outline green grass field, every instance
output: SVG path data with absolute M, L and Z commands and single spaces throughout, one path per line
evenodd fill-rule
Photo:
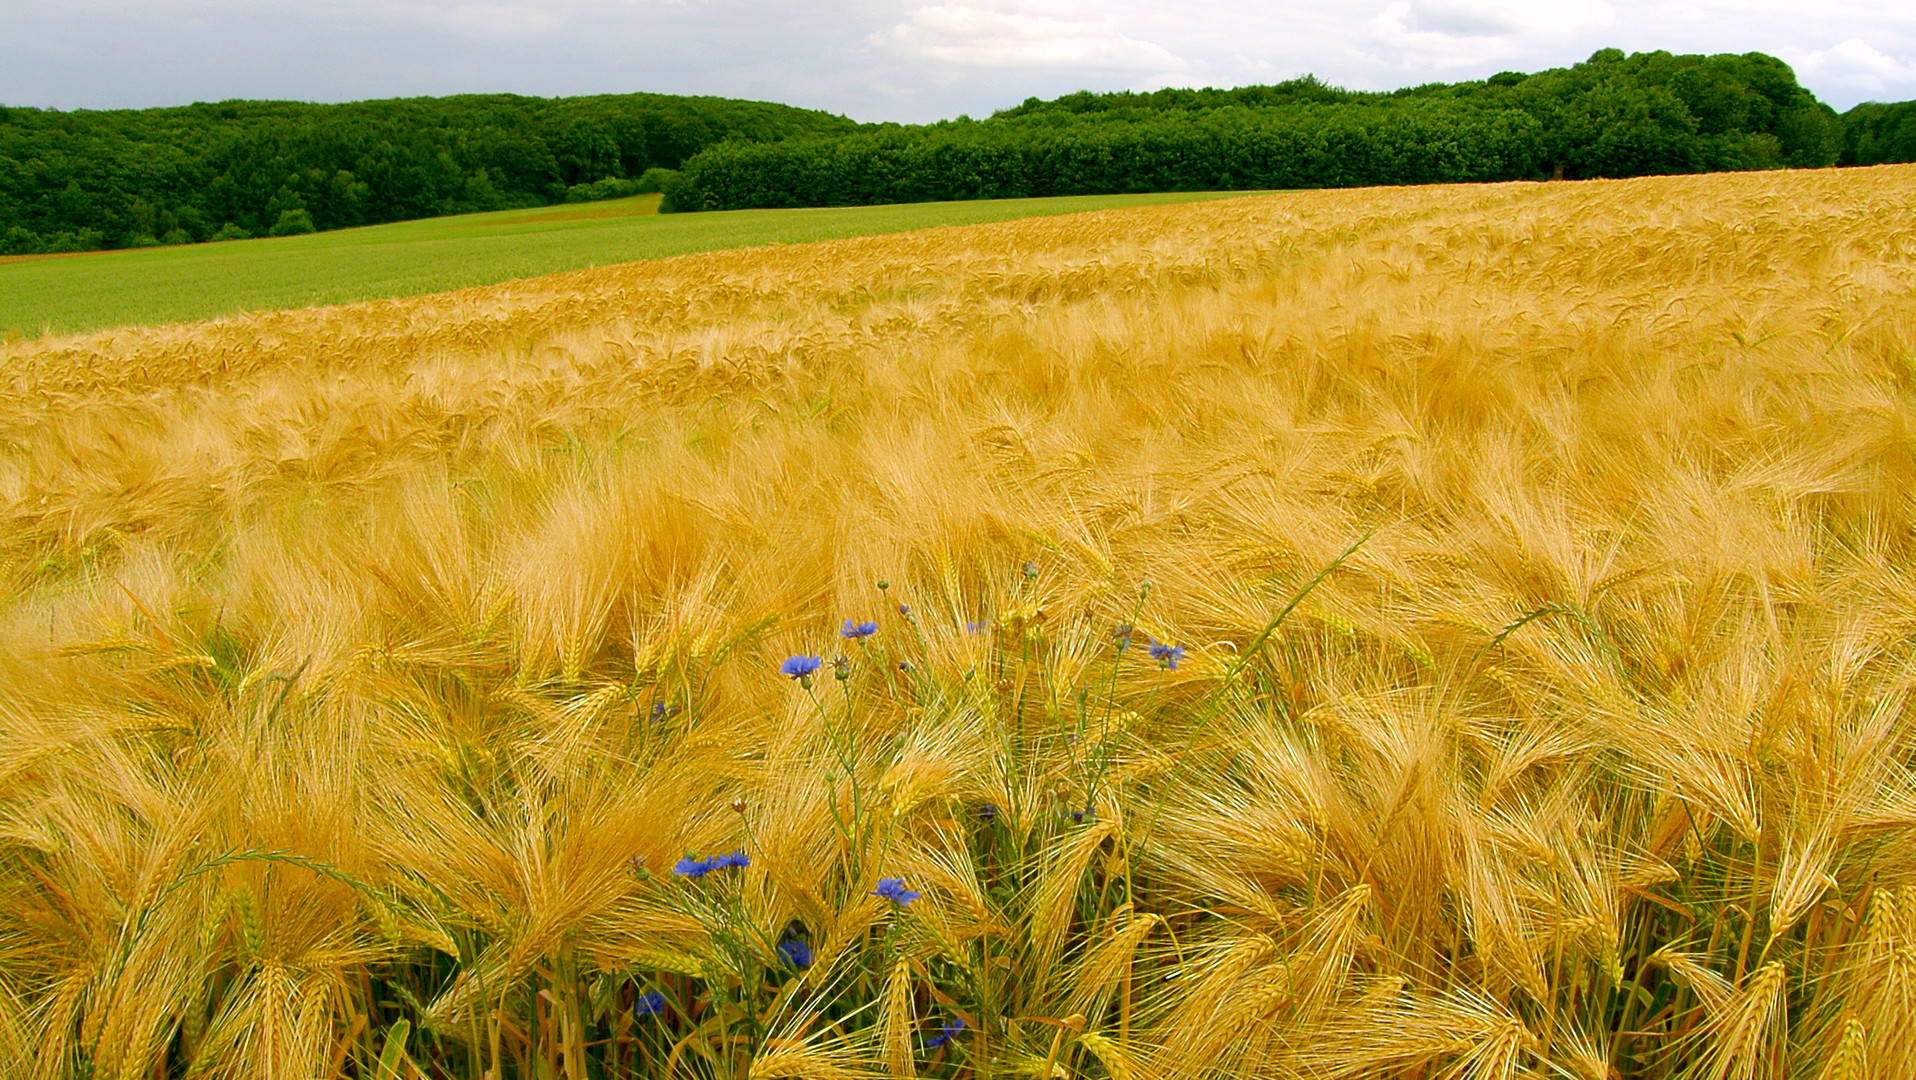
M 199 320 L 246 312 L 411 296 L 614 263 L 757 245 L 805 242 L 1080 211 L 1240 195 L 1234 192 L 1074 197 L 658 215 L 657 196 L 430 219 L 293 237 L 58 256 L 0 258 L 0 331 L 12 338 Z

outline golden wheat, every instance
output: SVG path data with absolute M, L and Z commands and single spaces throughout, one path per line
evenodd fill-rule
M 0 1076 L 120 1077 L 1107 1076 L 1144 1078 L 1907 1075 L 1916 944 L 1916 167 L 1591 182 L 1297 193 L 672 259 L 406 300 L 0 347 Z M 779 674 L 787 655 L 822 658 L 803 684 Z M 750 865 L 706 871 L 691 857 L 737 851 Z M 886 877 L 921 895 L 905 904 L 873 894 Z

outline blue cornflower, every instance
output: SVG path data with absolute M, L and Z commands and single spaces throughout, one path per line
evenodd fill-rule
M 664 702 L 655 703 L 651 711 L 651 719 L 656 722 L 664 719 L 670 714 L 670 707 Z
M 691 855 L 687 855 L 679 860 L 673 867 L 673 873 L 677 876 L 685 877 L 694 879 L 701 878 L 719 866 L 719 859 L 699 859 Z
M 978 621 L 976 622 L 967 622 L 966 627 L 967 634 L 975 635 L 984 633 L 989 629 L 990 625 L 989 621 Z
M 965 1020 L 956 1017 L 942 1025 L 939 1033 L 924 1042 L 924 1049 L 928 1051 L 938 1049 L 953 1041 L 951 1040 L 966 1028 Z
M 879 625 L 874 621 L 857 621 L 849 618 L 844 621 L 839 633 L 845 638 L 855 640 L 870 636 L 876 633 Z
M 986 822 L 994 821 L 998 815 L 999 809 L 995 804 L 987 802 L 980 805 L 976 810 L 976 814 L 979 819 Z
M 660 992 L 654 989 L 638 997 L 634 1004 L 633 1015 L 637 1017 L 660 1014 L 664 1012 L 667 1006 L 667 998 Z
M 871 894 L 891 902 L 902 907 L 910 904 L 921 896 L 920 892 L 907 889 L 901 878 L 881 878 Z
M 780 957 L 787 965 L 800 969 L 809 968 L 814 961 L 814 951 L 807 941 L 800 938 L 793 937 L 782 940 L 776 949 Z
M 742 849 L 727 855 L 715 856 L 709 860 L 712 869 L 745 868 L 750 865 L 749 855 Z
M 1116 629 L 1114 634 L 1116 650 L 1121 653 L 1127 651 L 1131 644 L 1134 627 L 1130 624 L 1120 624 Z
M 1151 658 L 1158 661 L 1161 666 L 1173 671 L 1177 670 L 1179 661 L 1183 658 L 1185 651 L 1182 646 L 1172 646 L 1161 643 L 1152 638 L 1148 651 Z
M 822 665 L 821 657 L 814 656 L 794 655 L 785 660 L 780 669 L 782 674 L 800 681 L 802 685 L 810 686 L 809 679 Z
M 1087 804 L 1086 808 L 1081 811 L 1072 811 L 1071 816 L 1074 823 L 1081 824 L 1088 820 L 1094 822 L 1096 821 L 1095 805 Z

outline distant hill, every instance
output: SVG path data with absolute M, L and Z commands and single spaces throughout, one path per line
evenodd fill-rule
M 1799 84 L 1787 63 L 1762 53 L 1704 56 L 1606 49 L 1571 67 L 1378 93 L 1344 91 L 1310 79 L 1228 90 L 1164 90 L 1152 93 L 1074 94 L 1050 101 L 1031 100 L 981 121 L 962 120 L 922 126 L 888 125 L 834 136 L 756 145 L 720 144 L 693 156 L 666 195 L 667 209 L 716 209 L 1166 190 L 1263 189 L 1551 178 L 1617 177 L 1836 164 L 1847 146 L 1845 121 Z
M 963 118 L 926 125 L 858 124 L 840 116 L 763 102 L 642 94 L 546 99 L 499 94 L 333 104 L 236 101 L 162 109 L 66 112 L 0 107 L 0 255 L 96 250 L 311 231 L 664 190 L 666 211 L 882 204 L 989 198 L 1601 177 L 1916 161 L 1916 102 L 1861 105 L 1841 117 L 1798 84 L 1787 63 L 1761 53 L 1707 56 L 1605 49 L 1570 67 L 1383 92 L 1347 91 L 1307 78 L 1266 86 L 1035 98 L 979 121 Z
M 775 104 L 704 97 L 630 94 L 548 99 L 499 94 L 387 100 L 335 105 L 244 101 L 139 110 L 63 111 L 0 107 L 0 254 L 93 250 L 355 226 L 473 211 L 514 208 L 633 193 L 649 169 L 676 169 L 684 159 L 725 140 L 766 141 L 851 132 L 859 126 L 842 117 Z

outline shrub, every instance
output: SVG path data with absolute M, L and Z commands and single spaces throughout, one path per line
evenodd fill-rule
M 304 209 L 282 210 L 277 221 L 271 228 L 269 235 L 277 237 L 315 233 L 317 227 L 310 212 Z
M 662 193 L 669 182 L 678 175 L 676 170 L 660 167 L 654 167 L 646 170 L 636 181 L 635 193 Z
M 639 181 L 613 177 L 606 177 L 592 183 L 575 185 L 566 189 L 564 202 L 571 203 L 605 200 L 630 196 L 639 192 Z
M 659 213 L 693 212 L 706 209 L 704 199 L 696 182 L 685 173 L 674 173 L 662 187 L 663 195 L 659 208 Z
M 58 233 L 52 239 L 42 246 L 41 250 L 50 253 L 62 253 L 83 252 L 101 250 L 105 246 L 103 233 L 90 227 L 77 230 Z

